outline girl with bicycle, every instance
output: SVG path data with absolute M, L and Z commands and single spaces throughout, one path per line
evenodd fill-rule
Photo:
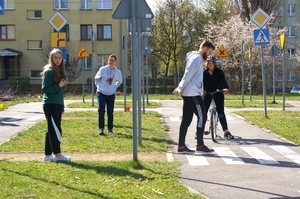
M 207 61 L 205 66 L 205 70 L 203 74 L 203 79 L 204 89 L 207 93 L 216 91 L 217 90 L 221 90 L 224 92 L 218 92 L 214 95 L 214 99 L 216 104 L 216 108 L 218 115 L 224 134 L 224 138 L 227 139 L 234 139 L 234 136 L 229 132 L 227 124 L 226 116 L 224 110 L 224 94 L 222 93 L 226 93 L 230 90 L 228 90 L 228 85 L 226 81 L 225 76 L 223 71 L 217 67 L 216 61 L 216 57 L 212 56 L 208 56 Z M 210 95 L 204 95 L 203 98 L 206 114 L 207 114 L 209 108 L 212 100 L 212 96 Z

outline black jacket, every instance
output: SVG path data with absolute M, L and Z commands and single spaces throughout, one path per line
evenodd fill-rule
M 219 68 L 215 68 L 213 74 L 210 74 L 208 69 L 205 70 L 203 74 L 203 78 L 204 90 L 207 92 L 212 92 L 217 90 L 217 89 L 221 90 L 225 88 L 229 88 L 225 78 L 224 72 L 220 69 Z

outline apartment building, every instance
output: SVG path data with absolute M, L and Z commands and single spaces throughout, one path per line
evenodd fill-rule
M 283 0 L 281 5 L 277 8 L 277 16 L 275 24 L 275 30 L 277 31 L 285 27 L 287 28 L 285 46 L 286 52 L 286 65 L 285 69 L 286 73 L 286 88 L 292 88 L 296 84 L 300 84 L 300 77 L 299 73 L 300 67 L 295 60 L 295 56 L 298 54 L 299 57 L 300 45 L 300 26 L 299 22 L 300 14 L 300 0 Z M 282 80 L 282 75 L 279 75 L 278 87 L 280 87 Z
M 41 85 L 41 79 L 39 75 L 47 60 L 47 54 L 51 51 L 51 46 L 56 45 L 63 50 L 66 65 L 76 64 L 85 70 L 83 76 L 86 78 L 94 76 L 99 67 L 106 64 L 110 54 L 115 54 L 119 59 L 122 54 L 122 36 L 126 31 L 126 20 L 117 20 L 112 18 L 112 13 L 119 1 L 117 0 L 23 0 L 19 1 L 13 0 L 0 0 L 4 2 L 0 17 L 1 36 L 0 39 L 0 81 L 4 82 L 11 76 L 30 76 L 30 85 Z M 76 56 L 83 45 L 90 57 L 84 57 L 75 62 Z M 71 83 L 74 84 L 82 84 L 82 74 Z M 122 62 L 118 62 L 117 67 L 122 70 L 120 66 Z M 54 32 L 62 33 L 63 37 L 59 34 Z

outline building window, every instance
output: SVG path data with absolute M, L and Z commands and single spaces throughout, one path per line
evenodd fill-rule
M 97 9 L 112 9 L 112 0 L 97 0 Z
M 27 43 L 27 49 L 30 50 L 42 49 L 42 41 L 40 40 L 28 40 Z
M 91 64 L 92 62 L 92 55 L 89 55 L 89 57 L 81 58 L 81 65 L 84 70 L 91 70 L 92 66 Z
M 277 16 L 283 16 L 284 12 L 284 5 L 282 4 L 278 6 L 280 7 L 277 8 Z
M 289 60 L 290 59 L 294 59 L 296 54 L 296 49 L 294 49 L 290 48 L 292 49 L 287 49 L 288 55 Z
M 110 55 L 108 54 L 100 55 L 102 54 L 98 55 L 97 54 L 98 64 L 98 69 L 102 67 L 102 66 L 106 66 L 108 63 L 108 59 Z
M 68 0 L 54 0 L 54 9 L 68 9 L 69 8 L 68 5 Z
M 91 39 L 92 25 L 81 25 L 81 40 L 89 40 Z
M 42 11 L 40 10 L 27 10 L 27 19 L 42 19 Z
M 14 0 L 4 0 L 4 9 L 6 10 L 15 9 L 15 5 Z
M 69 25 L 66 25 L 62 28 L 61 29 L 59 32 L 65 32 L 66 34 L 66 40 L 69 41 L 70 39 L 69 33 L 70 35 L 69 30 Z M 54 28 L 54 32 L 57 32 L 59 31 L 56 31 Z
M 29 70 L 29 75 L 30 79 L 41 79 L 40 73 L 43 71 L 40 70 Z
M 80 9 L 92 9 L 92 0 L 80 0 Z
M 97 39 L 100 40 L 111 40 L 112 38 L 112 26 L 110 25 L 97 25 Z
M 296 14 L 296 5 L 295 4 L 291 4 L 289 5 L 288 6 L 288 14 L 286 15 L 291 16 L 295 16 Z
M 13 25 L 2 25 L 0 26 L 1 28 L 1 40 L 15 40 L 15 26 Z
M 286 36 L 291 37 L 295 37 L 295 27 L 288 27 L 288 35 Z
M 290 70 L 287 74 L 287 81 L 295 81 L 295 73 L 291 71 Z

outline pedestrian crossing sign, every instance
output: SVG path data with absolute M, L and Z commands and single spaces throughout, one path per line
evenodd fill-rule
M 257 45 L 261 45 L 270 44 L 269 29 L 257 29 L 255 30 L 254 31 L 254 44 Z

